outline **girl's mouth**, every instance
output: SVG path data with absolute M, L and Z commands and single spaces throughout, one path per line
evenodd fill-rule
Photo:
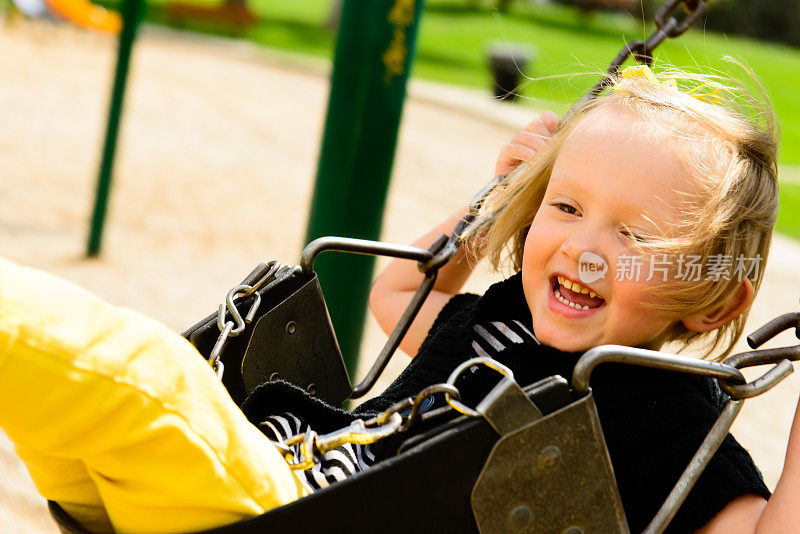
M 590 289 L 576 282 L 574 282 L 562 276 L 554 276 L 551 280 L 551 288 L 554 296 L 557 301 L 564 305 L 577 310 L 589 310 L 599 308 L 605 304 L 605 300 Z

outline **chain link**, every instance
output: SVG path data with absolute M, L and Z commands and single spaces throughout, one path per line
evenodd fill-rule
M 404 432 L 420 419 L 421 410 L 425 400 L 432 395 L 443 392 L 452 400 L 460 400 L 460 393 L 453 385 L 442 383 L 430 386 L 422 390 L 414 399 L 408 398 L 394 404 L 376 416 L 368 420 L 356 419 L 347 427 L 321 436 L 311 429 L 283 440 L 273 442 L 292 470 L 305 470 L 314 466 L 319 456 L 347 443 L 364 445 L 373 443 L 399 432 Z M 404 417 L 400 412 L 410 409 L 409 414 Z M 291 447 L 297 447 L 297 452 Z
M 654 50 L 666 39 L 680 36 L 696 23 L 705 12 L 705 0 L 668 0 L 659 10 L 655 16 L 656 29 L 645 41 L 637 40 L 626 43 L 610 64 L 606 75 L 572 107 L 573 110 L 598 96 L 613 80 L 622 64 L 631 56 L 640 64 L 652 65 Z M 687 14 L 680 22 L 672 15 L 679 4 L 683 4 Z
M 655 23 L 658 29 L 664 31 L 668 37 L 673 38 L 680 36 L 696 23 L 705 11 L 705 0 L 668 0 L 659 10 L 654 17 Z M 675 17 L 669 16 L 675 11 L 679 4 L 683 4 L 686 15 L 679 23 Z
M 507 180 L 507 177 L 495 177 L 480 190 L 471 200 L 467 214 L 458 223 L 449 236 L 441 235 L 439 239 L 432 244 L 429 250 L 433 255 L 429 260 L 418 264 L 419 270 L 427 275 L 433 271 L 437 271 L 454 256 L 461 244 L 480 231 L 480 228 L 490 221 L 492 217 L 479 217 L 481 209 L 485 201 L 498 185 Z
M 439 393 L 444 393 L 446 398 L 454 399 L 460 402 L 461 396 L 459 390 L 451 384 L 442 383 L 440 384 L 435 384 L 424 389 L 418 394 L 413 403 L 413 405 L 406 421 L 400 430 L 405 431 L 423 417 L 420 416 L 424 401 L 430 396 Z M 435 416 L 443 412 L 436 410 L 424 413 L 426 415 Z
M 280 265 L 276 259 L 263 266 L 260 272 L 254 273 L 249 276 L 247 281 L 255 277 L 254 283 L 243 283 L 236 286 L 227 293 L 225 300 L 219 307 L 217 318 L 217 323 L 220 333 L 207 360 L 221 381 L 224 373 L 224 365 L 220 359 L 229 338 L 239 336 L 245 329 L 247 324 L 251 323 L 261 304 L 261 295 L 257 291 L 268 282 L 274 279 Z M 236 301 L 245 298 L 254 294 L 254 299 L 246 315 L 242 317 L 241 313 L 236 305 Z M 231 314 L 232 320 L 226 320 L 226 310 Z

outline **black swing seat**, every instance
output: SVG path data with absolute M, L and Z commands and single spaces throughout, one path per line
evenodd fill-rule
M 207 530 L 201 534 L 242 534 L 289 531 L 311 532 L 321 527 L 330 532 L 346 532 L 369 525 L 389 533 L 430 532 L 558 532 L 611 533 L 628 531 L 591 393 L 575 398 L 563 377 L 550 377 L 521 390 L 512 380 L 502 380 L 479 409 L 487 415 L 478 419 L 461 415 L 416 437 L 399 442 L 397 454 L 351 477 L 320 490 L 304 498 L 235 524 Z M 88 534 L 55 503 L 49 502 L 51 513 L 64 534 Z

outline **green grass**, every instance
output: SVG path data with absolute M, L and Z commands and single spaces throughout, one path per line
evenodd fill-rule
M 562 112 L 590 87 L 627 40 L 643 39 L 653 28 L 625 14 L 598 12 L 587 19 L 564 5 L 517 1 L 509 13 L 500 15 L 490 7 L 493 3 L 476 5 L 467 0 L 427 0 L 419 31 L 417 54 L 411 75 L 427 79 L 474 87 L 491 87 L 485 51 L 493 43 L 520 43 L 534 50 L 536 58 L 527 72 L 531 78 L 523 90 L 527 104 Z M 700 27 L 675 40 L 668 40 L 657 49 L 656 59 L 691 69 L 699 67 L 741 75 L 740 71 L 723 60 L 723 56 L 729 55 L 741 60 L 754 69 L 772 97 L 781 122 L 783 136 L 781 163 L 800 164 L 800 107 L 795 105 L 800 84 L 800 50 L 736 37 L 729 37 L 704 31 Z M 251 0 L 249 4 L 262 20 L 242 36 L 263 45 L 328 58 L 332 57 L 335 37 L 325 26 L 331 0 Z M 166 0 L 150 0 L 150 19 L 160 20 L 160 6 Z M 199 3 L 215 3 L 220 0 L 195 0 Z
M 529 74 L 532 78 L 524 92 L 534 104 L 564 110 L 593 84 L 597 77 L 594 73 L 603 71 L 626 40 L 642 39 L 653 29 L 628 16 L 615 14 L 596 14 L 588 21 L 580 18 L 575 12 L 562 6 L 545 4 L 520 4 L 515 13 L 501 16 L 485 11 L 468 10 L 460 0 L 431 1 L 422 23 L 419 41 L 418 60 L 414 73 L 422 77 L 477 86 L 488 86 L 484 52 L 488 42 L 500 40 L 530 43 L 538 52 L 538 58 Z M 797 93 L 800 86 L 800 50 L 739 38 L 728 37 L 699 30 L 690 32 L 676 40 L 668 40 L 657 49 L 656 58 L 678 66 L 693 69 L 699 66 L 736 74 L 738 69 L 722 59 L 726 54 L 740 59 L 756 71 L 772 98 L 781 121 L 783 138 L 781 162 L 800 164 L 800 110 L 797 105 Z
M 796 239 L 800 239 L 800 168 L 796 167 L 785 167 L 781 169 L 782 179 L 780 186 L 780 209 L 776 227 L 778 231 Z

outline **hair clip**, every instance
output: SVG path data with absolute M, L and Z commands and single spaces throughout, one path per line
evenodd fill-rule
M 724 88 L 707 83 L 700 84 L 690 90 L 682 91 L 678 88 L 675 79 L 671 78 L 664 81 L 659 80 L 658 78 L 647 65 L 635 65 L 626 67 L 619 72 L 617 81 L 613 86 L 614 91 L 621 92 L 627 92 L 626 84 L 632 81 L 643 81 L 675 90 L 677 92 L 682 92 L 704 103 L 720 105 L 722 101 L 720 95 Z M 706 88 L 711 89 L 707 92 L 700 92 Z

